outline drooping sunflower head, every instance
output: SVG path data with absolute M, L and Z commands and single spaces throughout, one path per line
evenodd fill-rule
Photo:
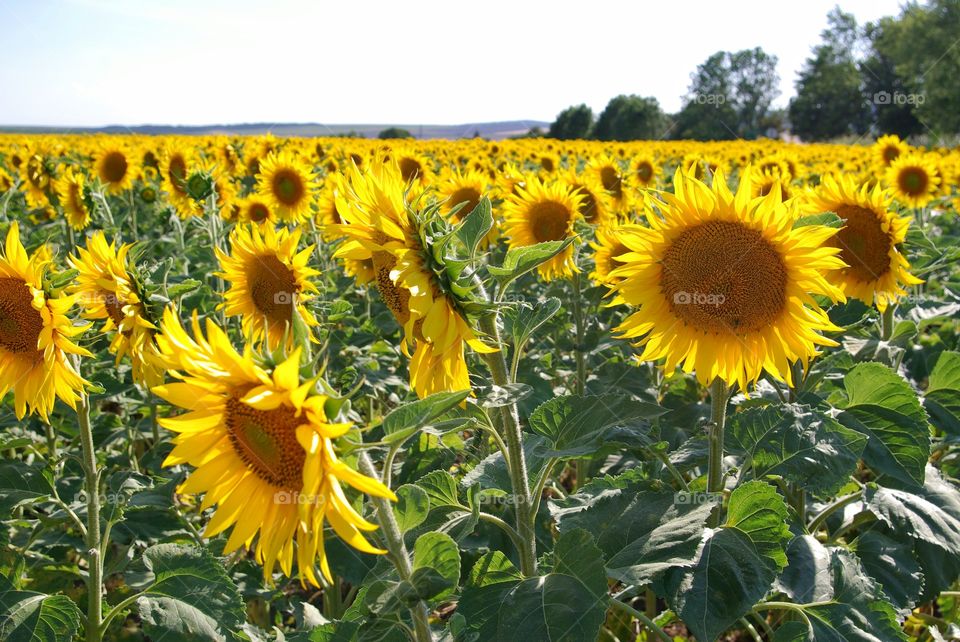
M 927 157 L 920 154 L 911 153 L 899 156 L 890 165 L 885 174 L 885 180 L 896 200 L 905 205 L 915 208 L 924 207 L 934 199 L 937 193 L 940 179 L 937 175 L 936 169 Z
M 522 188 L 517 188 L 517 195 L 509 197 L 504 204 L 505 229 L 510 247 L 522 247 L 550 241 L 561 241 L 575 237 L 574 222 L 578 216 L 584 200 L 583 193 L 572 190 L 564 181 L 556 180 L 545 183 L 537 177 L 531 177 Z M 574 261 L 574 249 L 571 243 L 556 256 L 540 265 L 538 269 L 542 278 L 548 281 L 560 277 L 570 276 L 579 271 Z
M 124 145 L 111 142 L 104 145 L 95 155 L 94 164 L 96 175 L 110 194 L 119 194 L 132 187 L 133 180 L 139 171 L 136 166 L 135 161 L 130 152 Z
M 891 210 L 893 196 L 878 185 L 857 184 L 847 175 L 826 175 L 816 189 L 810 193 L 806 207 L 811 212 L 835 212 L 843 221 L 843 227 L 828 242 L 840 249 L 840 257 L 847 266 L 828 273 L 829 278 L 850 297 L 859 299 L 868 305 L 876 304 L 881 312 L 897 301 L 899 297 L 907 294 L 905 287 L 923 282 L 909 273 L 909 264 L 899 248 L 905 239 L 910 221 L 910 216 L 900 216 Z
M 77 372 L 68 355 L 92 356 L 72 340 L 89 326 L 75 326 L 67 314 L 76 301 L 74 296 L 52 296 L 43 289 L 43 278 L 48 268 L 50 254 L 44 248 L 29 256 L 20 240 L 18 223 L 13 223 L 7 234 L 4 253 L 0 260 L 0 399 L 13 389 L 16 415 L 20 419 L 29 411 L 47 419 L 58 397 L 74 409 L 87 383 Z
M 220 306 L 228 316 L 240 315 L 244 334 L 255 342 L 266 339 L 268 349 L 272 350 L 284 343 L 290 347 L 294 343 L 294 324 L 301 321 L 308 327 L 317 325 L 317 321 L 305 304 L 318 289 L 309 279 L 319 272 L 308 265 L 314 246 L 298 250 L 302 230 L 276 229 L 269 225 L 262 227 L 240 225 L 230 235 L 231 253 L 215 250 L 222 270 L 216 274 L 231 283 Z
M 752 198 L 750 185 L 743 181 L 734 196 L 727 186 L 722 170 L 717 171 L 711 187 L 679 170 L 674 177 L 674 192 L 665 194 L 658 213 L 647 214 L 649 227 L 628 224 L 618 229 L 618 237 L 630 252 L 618 256 L 623 265 L 613 270 L 615 301 L 636 309 L 618 328 L 623 337 L 639 339 L 642 360 L 662 361 L 669 374 L 680 364 L 685 372 L 696 371 L 697 379 L 706 386 L 717 377 L 744 390 L 765 370 L 778 379 L 790 381 L 790 364 L 816 356 L 818 345 L 836 345 L 820 332 L 837 329 L 811 295 L 842 299 L 842 292 L 828 282 L 823 273 L 843 266 L 836 248 L 823 245 L 837 230 L 824 226 L 793 227 L 798 217 L 782 201 L 776 189 L 763 199 Z
M 74 229 L 81 230 L 89 225 L 93 203 L 89 193 L 89 188 L 86 183 L 86 177 L 82 172 L 72 167 L 67 167 L 55 183 L 58 198 L 68 222 Z
M 271 208 L 281 221 L 294 223 L 304 220 L 311 215 L 311 206 L 314 200 L 315 179 L 311 169 L 304 161 L 288 150 L 271 152 L 260 162 L 257 189 L 259 194 L 271 203 Z
M 396 500 L 392 492 L 377 480 L 360 474 L 337 457 L 334 440 L 350 430 L 351 424 L 332 421 L 325 415 L 326 396 L 318 393 L 315 380 L 302 381 L 299 374 L 300 348 L 274 367 L 256 362 L 251 351 L 237 352 L 222 329 L 208 319 L 205 336 L 195 315 L 191 335 L 182 326 L 173 309 L 164 312 L 158 344 L 176 382 L 153 388 L 155 394 L 188 412 L 159 420 L 162 426 L 176 433 L 175 446 L 163 465 L 187 464 L 195 468 L 178 490 L 185 494 L 205 494 L 200 508 L 218 507 L 203 533 L 210 538 L 232 527 L 225 549 L 226 554 L 242 547 L 254 550 L 268 581 L 278 562 L 284 575 L 292 576 L 295 556 L 302 584 L 319 585 L 316 564 L 327 581 L 331 576 L 324 545 L 324 526 L 328 522 L 336 534 L 353 547 L 367 553 L 384 553 L 370 544 L 361 532 L 376 529 L 353 508 L 342 486 L 343 482 L 361 492 Z

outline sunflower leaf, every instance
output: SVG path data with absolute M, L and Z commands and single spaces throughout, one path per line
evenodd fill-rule
M 939 357 L 935 366 L 930 374 L 928 386 L 923 399 L 924 406 L 930 416 L 931 422 L 939 429 L 953 436 L 960 436 L 960 352 L 944 351 Z
M 471 212 L 462 218 L 462 222 L 456 227 L 456 235 L 467 248 L 470 259 L 476 256 L 478 246 L 493 227 L 494 223 L 489 197 L 483 196 Z
M 50 497 L 52 490 L 52 485 L 41 469 L 18 461 L 0 462 L 0 510 L 8 514 L 15 508 L 24 504 L 42 501 Z
M 391 411 L 383 420 L 383 428 L 385 433 L 389 435 L 413 428 L 420 429 L 430 422 L 455 408 L 469 396 L 469 390 L 454 392 L 444 392 L 436 393 L 425 398 L 398 407 Z
M 501 284 L 501 290 L 505 289 L 510 282 L 537 268 L 541 264 L 549 260 L 563 251 L 573 242 L 572 237 L 564 240 L 543 242 L 528 246 L 510 248 L 507 252 L 501 266 L 488 266 L 488 272 Z
M 843 226 L 844 222 L 835 212 L 824 212 L 822 213 L 814 214 L 801 217 L 793 224 L 794 229 L 806 226 L 818 225 L 835 228 L 839 228 Z
M 49 595 L 37 592 L 16 590 L 6 577 L 0 575 L 0 638 L 8 642 L 70 642 L 80 626 L 80 612 L 74 601 L 63 595 Z

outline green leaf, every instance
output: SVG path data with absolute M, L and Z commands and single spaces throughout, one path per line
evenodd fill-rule
M 480 461 L 461 481 L 461 486 L 468 487 L 478 483 L 481 490 L 490 489 L 498 489 L 508 492 L 512 492 L 512 486 L 507 465 L 502 452 L 498 451 Z M 522 442 L 527 465 L 529 481 L 534 482 L 550 458 L 549 453 L 550 449 L 547 440 L 539 435 L 527 435 Z
M 554 549 L 554 572 L 517 581 L 509 572 L 496 573 L 496 580 L 482 585 L 471 584 L 465 588 L 457 612 L 464 616 L 467 629 L 481 639 L 574 640 L 595 640 L 605 619 L 607 596 L 606 583 L 602 570 L 602 555 L 586 532 L 579 530 L 561 534 Z M 472 571 L 470 576 L 491 577 L 488 573 Z M 481 558 L 485 565 L 489 565 L 492 558 Z
M 702 539 L 707 518 L 720 501 L 717 495 L 676 493 L 658 482 L 643 481 L 633 482 L 632 476 L 622 475 L 631 478 L 619 488 L 615 487 L 617 478 L 607 478 L 607 482 L 591 483 L 574 496 L 568 497 L 567 508 L 555 508 L 551 510 L 561 533 L 580 528 L 593 534 L 599 547 L 607 559 L 606 570 L 608 577 L 630 584 L 646 584 L 671 568 L 688 567 L 693 564 Z
M 0 591 L 0 638 L 6 642 L 71 642 L 80 626 L 80 611 L 74 602 L 64 595 L 50 595 L 29 591 L 19 591 L 12 588 L 4 576 L 5 590 Z
M 501 551 L 491 551 L 480 557 L 471 569 L 468 579 L 468 584 L 477 587 L 504 582 L 519 582 L 524 578 L 520 572 Z
M 818 225 L 836 228 L 843 227 L 844 221 L 838 215 L 833 212 L 825 212 L 821 213 L 803 216 L 796 220 L 793 226 L 795 228 L 814 225 Z
M 457 586 L 460 578 L 460 556 L 457 544 L 449 535 L 439 532 L 429 532 L 420 536 L 414 545 L 413 562 L 413 574 L 410 580 L 420 599 L 439 601 L 450 595 Z
M 922 590 L 924 579 L 923 574 L 910 546 L 896 541 L 876 530 L 870 530 L 860 534 L 855 543 L 855 551 L 865 571 L 882 586 L 883 593 L 904 616 L 912 609 Z
M 46 500 L 52 495 L 52 486 L 40 467 L 29 465 L 19 461 L 5 461 L 0 463 L 0 510 L 6 514 L 10 514 L 14 508 L 26 504 Z
M 849 475 L 856 470 L 856 466 L 867 440 L 865 435 L 845 427 L 832 418 L 806 406 L 786 404 L 750 409 L 733 414 L 729 419 L 725 445 L 729 452 L 749 456 L 755 476 L 777 475 L 819 496 L 829 496 L 847 481 Z
M 154 581 L 137 602 L 145 633 L 156 639 L 168 636 L 186 642 L 232 639 L 232 634 L 246 619 L 241 595 L 226 573 L 222 563 L 202 547 L 177 544 L 159 544 L 144 550 L 143 559 L 146 569 L 154 574 Z
M 939 429 L 952 436 L 960 438 L 960 352 L 946 351 L 940 355 L 934 368 L 930 373 L 927 390 L 924 396 L 924 406 L 929 413 L 931 422 Z
M 532 305 L 525 302 L 515 307 L 505 308 L 503 315 L 505 332 L 513 339 L 515 346 L 522 348 L 532 335 L 538 329 L 557 313 L 561 307 L 561 301 L 555 297 L 549 297 L 545 301 Z
M 166 295 L 171 299 L 186 294 L 195 290 L 201 286 L 202 282 L 195 279 L 189 278 L 177 283 L 169 286 Z
M 501 266 L 488 266 L 488 271 L 501 285 L 501 289 L 505 288 L 510 282 L 531 271 L 563 251 L 574 241 L 571 237 L 560 241 L 549 241 L 528 246 L 510 248 L 507 252 Z
M 871 484 L 865 489 L 864 496 L 867 507 L 879 519 L 893 530 L 908 537 L 936 545 L 950 555 L 960 555 L 960 520 L 926 497 L 906 491 L 887 488 Z
M 405 484 L 396 489 L 397 501 L 392 507 L 401 532 L 406 532 L 418 526 L 426 520 L 430 509 L 430 503 L 428 493 L 424 489 L 412 484 Z
M 606 394 L 594 396 L 568 395 L 554 398 L 540 405 L 529 418 L 529 426 L 531 430 L 547 438 L 551 446 L 546 455 L 554 457 L 568 457 L 584 455 L 594 452 L 609 439 L 611 430 L 618 427 L 629 427 L 631 433 L 646 437 L 649 432 L 650 420 L 665 414 L 667 410 L 657 405 L 635 400 L 625 395 Z
M 469 390 L 454 392 L 444 392 L 436 393 L 420 400 L 403 405 L 391 411 L 383 420 L 383 431 L 388 435 L 412 428 L 419 429 L 435 419 L 455 408 L 469 396 Z
M 451 474 L 445 471 L 432 471 L 418 480 L 415 484 L 428 494 L 430 506 L 434 508 L 444 506 L 452 508 L 466 508 L 459 499 L 457 486 L 457 482 Z
M 471 212 L 465 216 L 461 216 L 462 222 L 456 227 L 456 235 L 466 247 L 471 258 L 475 256 L 479 245 L 494 225 L 491 204 L 488 197 L 483 196 Z
M 864 363 L 857 366 L 846 375 L 844 383 L 848 399 L 843 411 L 838 418 L 841 424 L 869 436 L 862 458 L 877 473 L 907 484 L 922 485 L 926 463 L 930 454 L 930 436 L 925 414 L 915 393 L 907 382 L 890 369 L 878 363 Z
M 783 499 L 774 487 L 769 484 L 758 481 L 752 481 L 743 484 L 734 490 L 730 496 L 725 527 L 736 528 L 746 534 L 757 548 L 758 552 L 773 563 L 778 571 L 788 563 L 784 547 L 792 536 L 787 525 L 788 511 Z

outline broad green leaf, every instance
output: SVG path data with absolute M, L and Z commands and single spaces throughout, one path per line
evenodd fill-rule
M 401 532 L 406 532 L 420 525 L 426 519 L 430 509 L 430 502 L 428 494 L 424 489 L 412 484 L 404 484 L 396 490 L 397 501 L 392 507 Z
M 509 493 L 512 489 L 508 469 L 502 452 L 497 451 L 480 461 L 461 481 L 461 486 L 468 487 L 478 483 L 481 490 L 492 489 L 499 489 Z M 529 481 L 533 482 L 541 472 L 544 466 L 550 458 L 550 448 L 546 439 L 538 435 L 529 435 L 524 438 L 523 445 L 526 461 Z
M 884 594 L 896 608 L 900 609 L 902 615 L 907 615 L 921 593 L 924 581 L 924 576 L 910 546 L 892 539 L 877 530 L 870 530 L 860 534 L 855 543 L 855 551 L 866 573 L 881 585 Z
M 538 302 L 534 305 L 523 303 L 515 307 L 506 308 L 503 312 L 505 331 L 513 340 L 515 345 L 521 348 L 532 335 L 539 328 L 557 313 L 561 307 L 561 301 L 555 297 L 550 297 L 542 302 Z
M 49 481 L 44 475 L 42 469 L 36 466 L 32 466 L 19 461 L 5 461 L 0 463 L 0 511 L 8 515 L 18 506 L 47 499 L 52 494 L 52 487 Z
M 729 419 L 725 442 L 728 452 L 748 455 L 755 476 L 777 475 L 819 496 L 829 496 L 847 481 L 849 475 L 856 470 L 856 466 L 867 440 L 865 435 L 845 427 L 835 420 L 807 406 L 788 404 L 751 409 L 733 414 Z
M 833 594 L 833 581 L 831 569 L 831 551 L 812 535 L 800 535 L 791 540 L 786 549 L 788 563 L 777 579 L 775 588 L 789 597 L 791 601 L 799 604 L 815 602 L 824 599 L 829 599 Z
M 416 485 L 424 490 L 428 495 L 431 507 L 447 506 L 453 508 L 467 508 L 459 501 L 457 482 L 451 474 L 445 471 L 433 471 L 416 481 Z
M 469 390 L 454 392 L 444 392 L 436 393 L 420 400 L 405 404 L 391 411 L 383 420 L 383 431 L 388 435 L 412 428 L 418 429 L 444 414 L 453 409 L 466 399 L 471 394 Z
M 627 426 L 639 435 L 646 437 L 649 432 L 649 421 L 668 411 L 657 405 L 635 400 L 625 395 L 607 394 L 582 396 L 572 395 L 556 397 L 540 405 L 529 418 L 529 426 L 531 430 L 547 438 L 551 446 L 547 454 L 554 457 L 568 457 L 584 455 L 594 452 L 610 437 L 609 433 L 613 428 Z
M 204 284 L 200 281 L 192 278 L 188 278 L 176 284 L 171 284 L 167 289 L 166 295 L 171 299 L 193 291 Z
M 468 584 L 479 587 L 502 582 L 519 582 L 524 578 L 520 572 L 501 551 L 491 551 L 480 557 L 471 569 L 468 579 Z
M 950 555 L 960 555 L 960 520 L 924 496 L 901 490 L 886 488 L 872 484 L 865 489 L 864 496 L 867 507 L 879 519 L 893 530 L 908 537 L 936 545 Z
M 466 247 L 471 258 L 475 256 L 479 245 L 493 226 L 494 222 L 489 197 L 483 196 L 471 212 L 465 215 L 460 215 L 461 222 L 456 229 L 456 235 Z
M 6 642 L 71 642 L 80 626 L 80 611 L 74 602 L 64 595 L 48 595 L 36 592 L 16 590 L 9 586 L 0 592 L 0 638 Z M 4 577 L 4 583 L 9 584 Z
M 960 352 L 946 351 L 940 355 L 934 368 L 930 373 L 927 390 L 924 396 L 924 405 L 930 416 L 931 423 L 941 430 L 955 437 L 960 436 Z
M 788 513 L 785 503 L 774 487 L 766 483 L 758 481 L 752 481 L 743 484 L 734 490 L 730 497 L 725 527 L 736 528 L 748 536 L 760 554 L 775 564 L 777 570 L 782 569 L 788 561 L 783 548 L 792 537 L 787 524 Z
M 214 640 L 221 641 L 232 639 L 233 633 L 245 619 L 243 604 L 240 594 L 226 572 L 222 563 L 204 548 L 178 544 L 159 544 L 144 550 L 143 561 L 148 571 L 152 572 L 154 581 L 137 602 L 145 633 L 156 639 L 168 636 L 185 642 Z
M 562 252 L 573 242 L 573 238 L 557 241 L 549 241 L 528 246 L 510 248 L 507 252 L 501 266 L 488 266 L 489 273 L 501 284 L 501 288 L 505 288 L 510 282 L 535 269 L 540 265 Z
M 915 393 L 908 383 L 887 367 L 877 363 L 865 363 L 857 366 L 846 375 L 844 382 L 848 398 L 843 410 L 838 419 L 843 425 L 869 436 L 862 458 L 878 474 L 888 476 L 900 482 L 917 485 L 923 485 L 925 465 L 930 454 L 930 437 L 926 416 Z
M 839 228 L 843 226 L 844 222 L 835 212 L 824 212 L 822 213 L 808 215 L 798 218 L 793 225 L 794 228 L 815 225 Z
M 439 601 L 450 595 L 459 583 L 460 575 L 460 556 L 457 544 L 448 534 L 437 532 L 428 532 L 418 538 L 414 546 L 413 559 L 414 570 L 411 581 L 420 599 Z

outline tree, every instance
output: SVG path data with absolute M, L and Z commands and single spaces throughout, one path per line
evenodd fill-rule
M 894 18 L 885 18 L 874 24 L 868 24 L 865 28 L 865 35 L 869 44 L 866 58 L 859 63 L 863 92 L 872 109 L 872 118 L 878 131 L 882 133 L 892 133 L 904 138 L 922 132 L 924 128 L 917 118 L 915 112 L 917 102 L 910 89 L 896 71 L 896 66 L 898 26 Z
M 378 139 L 390 139 L 413 138 L 413 135 L 408 130 L 397 127 L 390 127 L 379 132 Z
M 807 59 L 796 83 L 797 95 L 790 103 L 788 110 L 793 132 L 803 138 L 811 140 L 824 140 L 848 134 L 864 134 L 869 127 L 870 109 L 861 87 L 861 76 L 854 54 L 860 36 L 854 17 L 836 8 L 828 15 L 829 26 L 821 35 L 823 43 L 814 48 L 812 57 Z
M 594 115 L 591 108 L 584 104 L 569 107 L 558 114 L 555 121 L 550 125 L 548 137 L 562 140 L 585 139 L 589 137 L 594 121 Z
M 656 99 L 651 97 L 642 97 L 635 95 L 620 95 L 610 100 L 598 118 L 594 130 L 594 138 L 601 140 L 623 141 L 659 138 L 663 136 L 666 119 Z
M 765 124 L 772 101 L 777 97 L 779 78 L 776 72 L 777 58 L 758 48 L 733 52 L 717 52 L 700 65 L 694 73 L 685 104 L 678 116 L 675 137 L 705 140 L 719 140 L 737 138 L 753 139 L 765 133 Z

